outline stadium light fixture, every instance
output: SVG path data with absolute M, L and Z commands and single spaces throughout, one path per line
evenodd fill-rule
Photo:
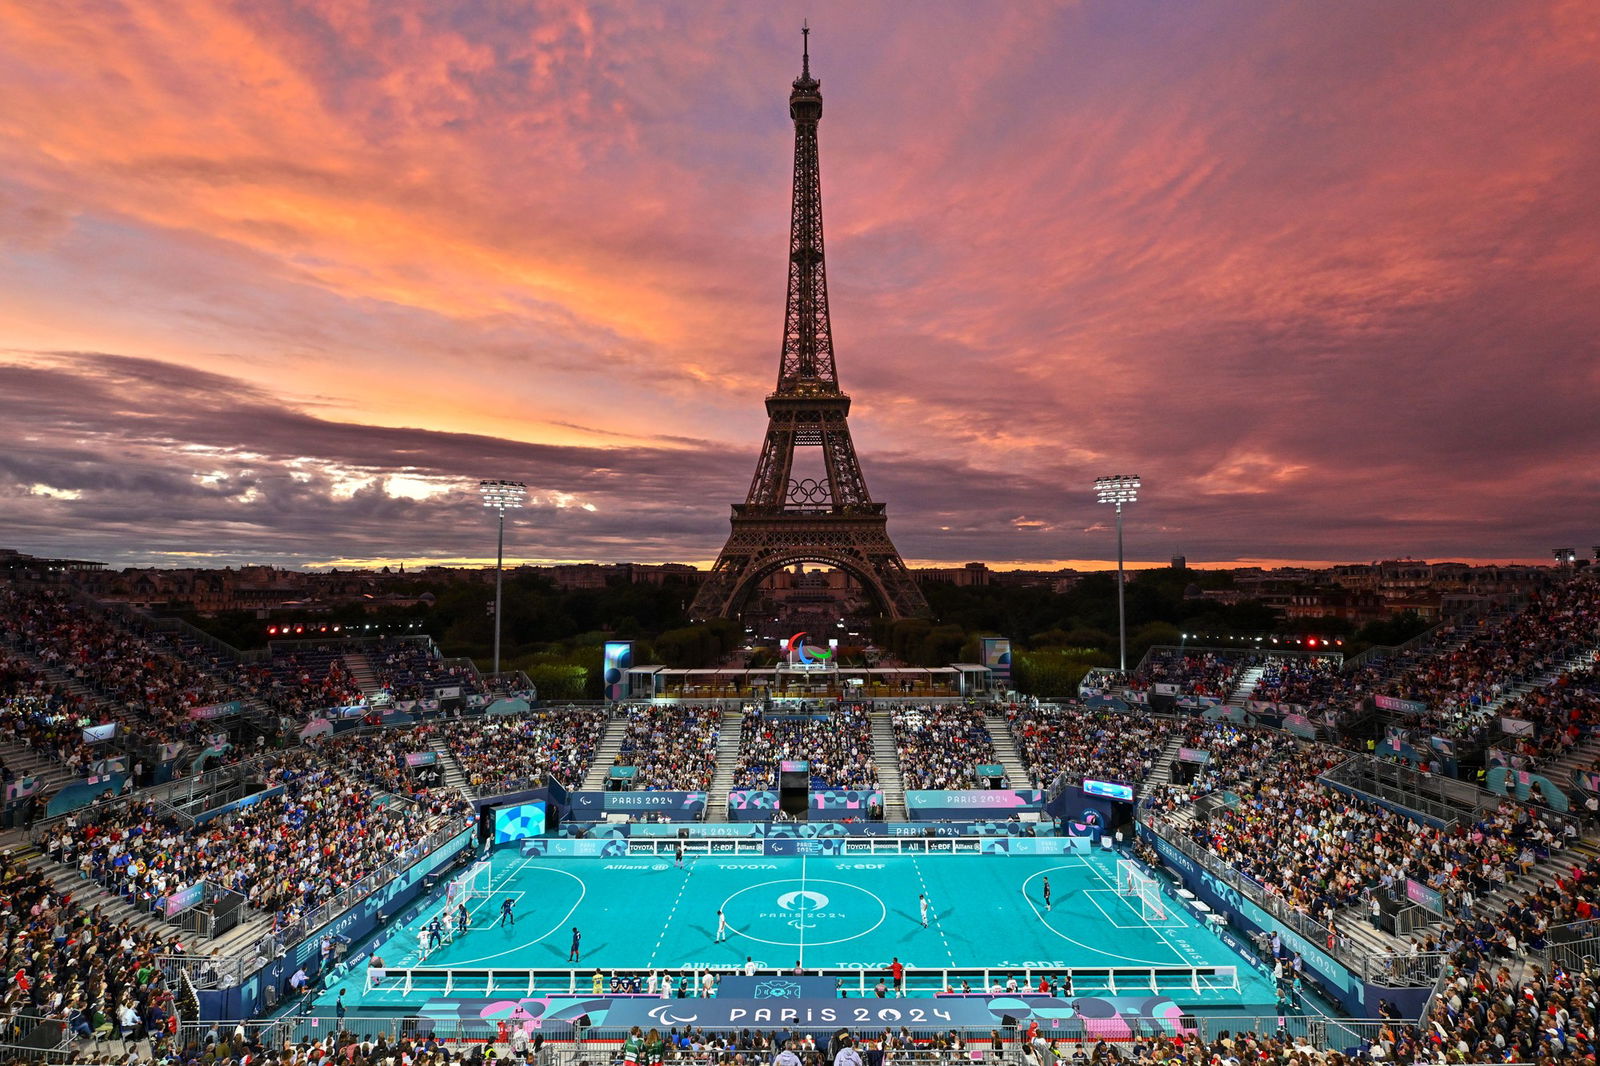
M 1125 581 L 1123 541 L 1123 507 L 1136 501 L 1141 482 L 1138 475 L 1111 475 L 1096 478 L 1094 484 L 1098 503 L 1114 505 L 1116 514 L 1118 565 L 1117 597 L 1119 636 L 1119 670 L 1124 673 L 1127 669 L 1127 659 L 1124 590 Z
M 502 589 L 503 575 L 503 553 L 505 513 L 508 509 L 521 509 L 528 493 L 523 482 L 500 480 L 481 480 L 479 487 L 484 507 L 496 510 L 498 515 L 498 528 L 494 615 L 493 674 L 497 684 L 500 670 Z

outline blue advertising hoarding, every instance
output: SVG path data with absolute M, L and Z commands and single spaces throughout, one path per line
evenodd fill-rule
M 970 817 L 976 811 L 1015 813 L 1042 811 L 1044 804 L 1044 794 L 1041 790 L 1027 789 L 976 789 L 972 790 L 909 790 L 904 794 L 908 816 L 915 821 Z
M 1025 1024 L 1036 1019 L 1047 1034 L 1073 1040 L 1130 1040 L 1137 1035 L 1195 1033 L 1193 1022 L 1185 1019 L 1186 1010 L 1167 995 L 1081 995 L 1069 999 L 1025 994 L 1006 996 L 980 994 L 913 999 L 845 999 L 811 995 L 800 980 L 783 977 L 755 978 L 752 990 L 760 995 L 666 1000 L 643 996 L 620 997 L 551 995 L 526 998 L 440 997 L 425 1002 L 418 1011 L 418 1032 L 443 1022 L 451 1032 L 470 1032 L 481 1024 L 483 1039 L 491 1039 L 501 1021 L 530 1033 L 565 1036 L 580 1016 L 609 1031 L 688 1028 L 734 1030 L 753 1027 L 819 1031 L 848 1028 L 862 1034 L 909 1026 L 919 1031 L 956 1029 L 986 1031 L 1001 1026 L 1009 1016 Z M 463 981 L 478 981 L 480 971 L 467 971 Z
M 707 793 L 702 791 L 655 791 L 635 790 L 622 792 L 574 791 L 570 793 L 571 817 L 580 821 L 600 821 L 604 815 L 612 813 L 648 813 L 676 821 L 697 821 L 706 809 Z

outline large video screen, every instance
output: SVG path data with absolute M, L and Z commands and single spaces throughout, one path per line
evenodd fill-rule
M 1130 802 L 1134 799 L 1134 791 L 1131 785 L 1121 783 L 1092 780 L 1085 779 L 1082 784 L 1083 790 L 1086 794 Z
M 538 836 L 544 833 L 546 824 L 546 804 L 543 800 L 495 809 L 495 843 L 503 843 Z

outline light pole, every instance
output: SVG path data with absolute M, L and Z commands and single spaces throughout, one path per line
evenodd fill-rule
M 1097 478 L 1094 483 L 1099 503 L 1115 505 L 1117 536 L 1117 597 L 1119 640 L 1119 670 L 1125 673 L 1127 669 L 1124 593 L 1123 505 L 1136 502 L 1140 479 L 1138 475 L 1112 475 Z
M 497 679 L 500 672 L 502 585 L 505 514 L 507 509 L 521 509 L 526 496 L 526 485 L 520 482 L 500 480 L 481 480 L 479 488 L 485 507 L 495 509 L 498 514 L 498 527 L 494 619 L 493 674 Z

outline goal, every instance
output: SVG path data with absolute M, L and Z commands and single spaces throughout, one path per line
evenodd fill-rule
M 449 884 L 447 891 L 447 899 L 454 904 L 473 899 L 485 899 L 491 895 L 491 864 L 486 861 L 473 862 L 466 872 Z
M 1142 919 L 1146 921 L 1163 920 L 1167 917 L 1165 902 L 1158 882 L 1135 862 L 1131 860 L 1122 859 L 1117 862 L 1117 893 L 1128 900 L 1129 905 L 1137 908 Z

